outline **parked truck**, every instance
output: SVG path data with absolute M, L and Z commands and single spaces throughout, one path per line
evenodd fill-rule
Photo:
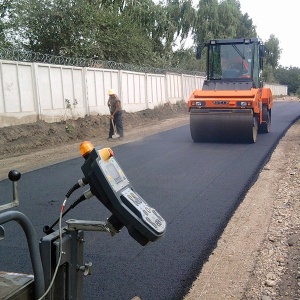
M 213 39 L 203 45 L 207 48 L 206 56 L 207 62 L 207 71 L 206 78 L 201 89 L 195 89 L 188 100 L 188 108 L 190 115 L 190 131 L 192 139 L 196 142 L 239 142 L 252 143 L 256 142 L 258 133 L 269 133 L 271 126 L 271 111 L 273 104 L 273 98 L 271 90 L 263 87 L 262 78 L 263 61 L 266 51 L 262 42 L 258 38 L 243 39 Z M 196 57 L 200 60 L 203 47 L 198 46 Z

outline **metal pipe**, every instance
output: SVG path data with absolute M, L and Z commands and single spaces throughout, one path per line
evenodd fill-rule
M 32 224 L 26 215 L 18 211 L 8 211 L 0 214 L 0 224 L 6 223 L 10 221 L 15 221 L 19 223 L 23 230 L 26 236 L 32 265 L 34 275 L 35 295 L 36 299 L 39 299 L 44 294 L 45 290 L 44 276 L 41 258 L 39 250 L 39 246 L 37 242 L 37 238 L 36 233 Z

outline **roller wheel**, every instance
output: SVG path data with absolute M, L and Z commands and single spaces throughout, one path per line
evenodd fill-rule
M 258 121 L 257 116 L 254 116 L 253 119 L 253 126 L 252 135 L 252 139 L 250 141 L 251 143 L 255 143 L 257 138 L 258 130 Z
M 194 142 L 210 142 L 245 143 L 253 143 L 256 141 L 258 130 L 258 120 L 257 115 L 253 115 L 252 110 L 233 111 L 235 110 L 221 112 L 212 110 L 210 111 L 191 111 L 190 116 L 190 128 L 191 136 Z
M 248 127 L 249 130 L 242 135 L 241 138 L 245 143 L 255 143 L 257 138 L 258 132 L 258 119 L 257 115 L 254 115 L 253 117 L 252 126 L 250 125 L 251 127 Z
M 194 142 L 197 143 L 204 141 L 203 137 L 202 139 L 200 132 L 199 134 L 199 129 L 197 125 L 196 123 L 195 125 L 195 121 L 194 123 L 191 116 L 190 119 L 190 130 L 191 136 Z
M 268 133 L 270 132 L 271 124 L 271 110 L 268 110 L 267 106 L 263 106 L 262 109 L 263 118 L 263 122 L 259 127 L 259 133 Z

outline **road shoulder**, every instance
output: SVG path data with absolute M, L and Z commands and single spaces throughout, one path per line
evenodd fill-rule
M 284 299 L 295 299 L 300 296 L 299 289 L 300 282 L 299 277 L 300 265 L 295 260 L 295 256 L 299 258 L 300 248 L 300 225 L 299 210 L 300 194 L 299 190 L 300 176 L 300 122 L 296 122 L 282 139 L 276 148 L 271 158 L 261 172 L 256 182 L 248 192 L 245 198 L 238 208 L 225 229 L 214 252 L 211 254 L 184 300 L 248 299 L 263 299 L 267 300 Z M 288 241 L 293 237 L 293 243 Z

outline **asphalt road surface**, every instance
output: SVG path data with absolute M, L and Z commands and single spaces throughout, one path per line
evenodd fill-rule
M 272 126 L 270 134 L 259 134 L 256 144 L 238 144 L 194 143 L 190 136 L 189 125 L 157 134 L 136 142 L 121 145 L 113 148 L 117 160 L 134 187 L 143 198 L 160 212 L 167 222 L 167 231 L 164 237 L 143 247 L 130 237 L 126 228 L 112 238 L 107 233 L 90 232 L 85 233 L 85 248 L 84 261 L 93 263 L 92 275 L 84 278 L 84 299 L 128 300 L 137 295 L 144 300 L 175 300 L 183 297 L 200 271 L 203 264 L 213 250 L 221 233 L 250 186 L 254 183 L 260 170 L 267 161 L 279 140 L 296 119 L 300 118 L 300 106 L 298 102 L 276 102 L 272 111 Z M 83 159 L 79 157 L 74 159 L 24 174 L 19 183 L 19 192 L 21 203 L 18 209 L 30 218 L 40 239 L 43 235 L 42 229 L 44 225 L 50 225 L 58 218 L 61 205 L 68 190 L 79 179 L 83 177 L 81 170 Z M 0 241 L 0 270 L 8 271 L 32 273 L 25 237 L 18 224 L 12 222 L 5 225 L 6 237 L 4 241 Z M 67 215 L 64 220 L 72 218 L 95 220 L 105 220 L 111 214 L 97 199 L 93 198 L 80 204 Z M 4 179 L 0 184 L 0 193 L 8 199 L 12 198 L 11 183 Z M 71 204 L 81 193 L 79 193 L 69 199 Z

